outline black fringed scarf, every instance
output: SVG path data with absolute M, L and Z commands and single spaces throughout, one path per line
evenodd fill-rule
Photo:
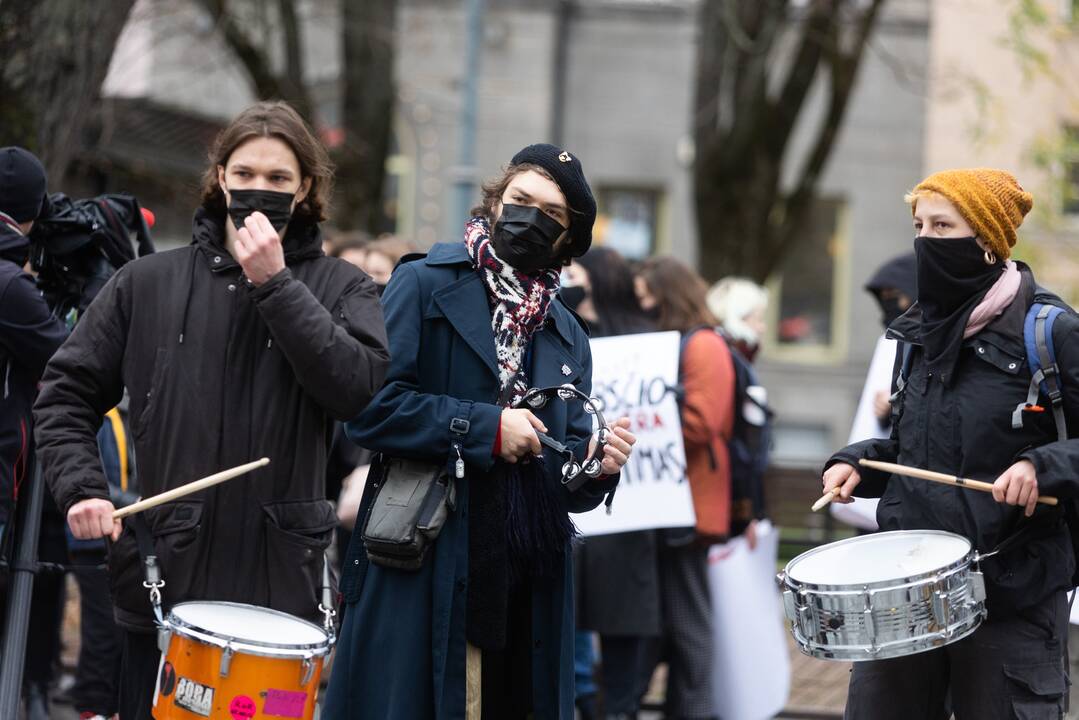
M 501 650 L 506 646 L 509 589 L 534 580 L 553 577 L 562 571 L 565 553 L 576 532 L 564 505 L 564 492 L 556 479 L 548 478 L 542 456 L 513 464 L 496 459 L 487 476 L 476 476 L 469 489 L 469 568 L 466 633 L 469 642 L 483 650 Z M 491 311 L 499 373 L 501 405 L 509 407 L 522 398 L 529 386 L 524 362 L 526 350 L 535 332 L 542 326 L 559 284 L 559 272 L 554 269 L 522 274 L 498 258 L 490 242 L 488 222 L 482 218 L 473 218 L 466 227 L 465 245 L 486 290 Z

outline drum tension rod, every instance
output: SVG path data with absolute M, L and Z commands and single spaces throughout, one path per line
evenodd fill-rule
M 219 673 L 221 677 L 226 677 L 229 675 L 231 662 L 235 651 L 230 641 L 223 647 L 220 663 Z

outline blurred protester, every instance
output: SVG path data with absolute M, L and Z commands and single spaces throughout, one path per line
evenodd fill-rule
M 912 718 L 1062 718 L 1069 681 L 1065 660 L 1069 593 L 1076 585 L 1074 503 L 1079 494 L 1079 444 L 1074 439 L 1079 419 L 1079 355 L 1074 356 L 1079 317 L 1058 298 L 1039 286 L 1027 265 L 1009 259 L 1020 227 L 1034 199 L 1009 172 L 982 168 L 942 171 L 925 178 L 907 197 L 912 213 L 917 274 L 916 304 L 890 325 L 888 333 L 899 341 L 891 435 L 851 444 L 828 459 L 822 480 L 823 492 L 838 490 L 837 502 L 848 502 L 853 494 L 881 497 L 877 515 L 882 530 L 939 530 L 964 536 L 981 556 L 988 616 L 969 636 L 939 648 L 904 657 L 853 663 L 845 716 L 850 719 L 897 720 Z M 975 492 L 859 466 L 860 459 L 880 460 L 993 482 L 992 493 Z M 1047 358 L 1046 389 L 1032 378 L 1032 352 Z M 1042 494 L 1060 497 L 1059 506 L 1037 505 Z
M 599 449 L 583 404 L 552 399 L 541 409 L 513 408 L 530 388 L 573 384 L 586 394 L 591 390 L 591 354 L 585 329 L 556 297 L 561 267 L 589 248 L 596 207 L 578 158 L 552 145 L 532 145 L 519 152 L 502 175 L 483 186 L 482 201 L 466 225 L 463 242 L 436 244 L 427 256 L 398 266 L 384 296 L 392 360 L 388 381 L 365 413 L 347 425 L 350 436 L 380 454 L 358 515 L 370 518 L 364 532 L 354 533 L 341 584 L 347 607 L 323 714 L 326 718 L 385 717 L 414 720 L 442 717 L 514 720 L 573 717 L 573 584 L 569 549 L 575 532 L 567 513 L 591 510 L 615 488 L 634 441 L 627 417 L 617 421 L 603 450 L 601 473 L 570 493 L 562 483 L 566 456 L 543 447 L 537 431 L 566 446 L 579 463 Z M 391 519 L 379 486 L 393 499 L 416 477 L 443 477 L 455 490 L 438 493 L 444 523 L 427 551 L 399 561 L 365 538 Z
M 404 256 L 417 250 L 411 242 L 391 235 L 384 235 L 368 244 L 365 249 L 365 256 L 359 266 L 372 278 L 380 290 L 385 288 L 395 267 Z
M 916 258 L 912 252 L 890 259 L 876 271 L 865 287 L 878 303 L 882 313 L 881 321 L 885 332 L 878 339 L 859 401 L 847 444 L 874 438 L 887 438 L 891 430 L 891 410 L 890 397 L 897 343 L 886 335 L 887 328 L 911 307 L 916 296 Z M 876 510 L 879 501 L 875 498 L 858 498 L 854 503 L 830 503 L 830 511 L 834 517 L 863 531 L 877 531 Z
M 729 276 L 715 284 L 707 295 L 708 307 L 719 323 L 719 331 L 727 342 L 732 358 L 736 381 L 733 406 L 734 426 L 727 444 L 730 458 L 732 501 L 730 537 L 745 535 L 751 549 L 756 547 L 756 523 L 765 517 L 764 476 L 768 466 L 771 441 L 771 410 L 768 405 L 766 389 L 761 385 L 753 365 L 767 328 L 765 319 L 769 300 L 767 290 L 749 279 Z
M 35 221 L 44 211 L 47 200 L 45 169 L 37 158 L 21 147 L 0 147 L 0 372 L 3 378 L 3 402 L 0 408 L 0 559 L 9 564 L 12 558 L 19 490 L 32 475 L 34 460 L 31 409 L 45 364 L 66 337 L 66 327 L 57 319 L 38 290 L 32 277 L 24 271 L 30 252 L 29 233 Z M 63 601 L 63 578 L 57 573 L 41 573 L 35 578 L 24 674 L 28 717 L 37 720 L 49 717 L 48 692 L 59 651 L 59 627 Z M 46 500 L 39 542 L 39 558 L 60 563 L 66 561 L 62 517 L 53 502 Z M 7 573 L 0 577 L 0 600 L 6 599 Z M 6 609 L 6 602 L 0 602 L 0 613 Z
M 124 265 L 104 287 L 46 369 L 35 411 L 36 439 L 46 478 L 77 539 L 111 537 L 109 563 L 116 620 L 122 628 L 121 717 L 150 718 L 160 657 L 133 524 L 146 523 L 164 578 L 164 611 L 184 600 L 223 600 L 259 605 L 318 621 L 319 588 L 335 520 L 332 505 L 323 499 L 330 421 L 356 416 L 380 387 L 388 364 L 385 330 L 374 284 L 351 264 L 323 256 L 319 227 L 329 200 L 333 175 L 326 151 L 295 110 L 282 102 L 265 102 L 244 110 L 217 136 L 203 180 L 202 203 L 194 218 L 193 243 L 177 250 L 149 255 Z M 141 492 L 148 496 L 265 455 L 274 460 L 265 470 L 118 522 L 95 440 L 104 412 L 118 403 L 125 388 L 130 391 L 132 426 Z
M 114 619 L 109 585 L 106 544 L 102 539 L 84 540 L 76 539 L 69 529 L 68 544 L 71 570 L 78 587 L 80 643 L 74 683 L 62 699 L 75 707 L 81 720 L 106 720 L 118 712 L 121 659 L 120 629 Z M 114 503 L 118 508 L 138 500 L 134 448 L 129 429 L 128 399 L 126 395 L 120 404 L 106 413 L 104 422 L 98 432 L 98 442 L 103 468 Z
M 635 291 L 642 309 L 653 318 L 658 329 L 683 333 L 679 380 L 683 391 L 681 416 L 687 465 L 687 474 L 696 516 L 696 528 L 661 531 L 664 540 L 658 548 L 664 638 L 662 654 L 668 659 L 667 710 L 668 717 L 690 719 L 714 717 L 711 671 L 714 648 L 707 565 L 708 547 L 725 541 L 731 533 L 731 490 L 730 461 L 727 443 L 734 426 L 735 372 L 730 352 L 724 339 L 714 330 L 717 322 L 706 303 L 707 284 L 692 270 L 676 258 L 650 258 L 640 265 L 635 281 Z
M 639 709 L 640 700 L 647 688 L 649 647 L 661 634 L 660 598 L 657 554 L 657 532 L 648 530 L 591 537 L 581 543 L 575 558 L 578 583 L 578 628 L 599 633 L 602 661 L 600 667 L 604 715 L 609 718 L 634 718 Z M 588 322 L 593 338 L 647 332 L 655 330 L 655 324 L 641 309 L 634 294 L 633 273 L 627 261 L 615 249 L 595 247 L 567 267 L 561 295 L 564 301 Z M 583 715 L 589 713 L 592 704 L 586 696 L 577 700 Z M 591 649 L 591 637 L 585 632 L 586 645 Z
M 351 231 L 349 232 L 340 232 L 329 235 L 328 239 L 324 241 L 324 250 L 327 255 L 341 259 L 363 269 L 363 261 L 366 255 L 366 248 L 372 241 L 369 235 L 361 231 Z

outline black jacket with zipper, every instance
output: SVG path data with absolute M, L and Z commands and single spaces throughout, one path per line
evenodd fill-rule
M 47 367 L 35 412 L 38 449 L 49 487 L 64 513 L 78 500 L 109 497 L 95 438 L 104 413 L 118 402 L 125 386 L 130 394 L 130 419 L 144 498 L 229 467 L 267 456 L 270 466 L 145 513 L 165 577 L 164 605 L 192 599 L 236 601 L 269 607 L 308 618 L 316 618 L 324 551 L 331 540 L 336 515 L 325 498 L 325 470 L 334 421 L 357 416 L 381 385 L 388 365 L 387 339 L 375 284 L 352 264 L 323 256 L 317 225 L 290 227 L 284 245 L 287 268 L 259 287 L 252 286 L 224 247 L 223 221 L 200 208 L 195 217 L 192 245 L 142 258 L 122 267 L 104 288 Z M 122 538 L 110 548 L 109 564 L 117 620 L 127 627 L 148 628 L 152 616 L 131 523 L 125 520 Z
M 1020 292 L 1004 313 L 976 335 L 964 341 L 952 377 L 940 377 L 927 371 L 920 333 L 921 314 L 917 304 L 890 326 L 888 335 L 900 341 L 894 377 L 900 372 L 903 342 L 912 346 L 911 365 L 906 387 L 894 401 L 891 438 L 868 440 L 845 447 L 829 460 L 828 467 L 840 461 L 856 465 L 859 459 L 882 460 L 992 482 L 1018 460 L 1028 459 L 1036 469 L 1039 493 L 1067 499 L 1079 497 L 1079 439 L 1058 440 L 1052 412 L 1025 412 L 1023 428 L 1012 428 L 1012 412 L 1025 400 L 1031 377 L 1024 346 L 1023 325 L 1027 310 L 1035 300 L 1066 307 L 1060 299 L 1037 288 L 1030 270 L 1020 263 L 1022 278 Z M 1039 505 L 1031 519 L 1024 518 L 1024 508 L 995 502 L 991 494 L 860 468 L 862 480 L 854 495 L 881 498 L 876 516 L 881 530 L 939 529 L 970 538 L 979 552 L 987 553 L 1029 525 L 1023 540 L 982 564 L 986 576 L 990 616 L 1002 617 L 1037 605 L 1056 592 L 1070 589 L 1076 562 L 1062 507 Z M 1079 437 L 1079 318 L 1072 312 L 1061 313 L 1053 327 L 1053 343 L 1060 372 L 1067 426 L 1072 437 Z
M 34 279 L 15 261 L 2 256 L 25 254 L 29 239 L 0 222 L 0 382 L 2 386 L 2 402 L 0 406 L 0 551 L 5 546 L 3 527 L 11 527 L 11 517 L 18 490 L 31 473 L 31 411 L 39 380 L 47 362 L 66 337 L 67 332 L 62 322 L 55 317 L 35 285 Z

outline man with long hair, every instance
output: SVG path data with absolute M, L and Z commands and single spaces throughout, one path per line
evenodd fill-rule
M 324 477 L 333 419 L 346 420 L 361 411 L 381 385 L 388 363 L 385 329 L 375 287 L 363 273 L 347 262 L 323 256 L 319 229 L 330 195 L 333 174 L 326 152 L 299 115 L 285 103 L 259 103 L 239 114 L 218 137 L 211 152 L 189 247 L 143 257 L 122 267 L 103 289 L 47 367 L 35 413 L 39 454 L 48 484 L 77 539 L 110 537 L 109 565 L 116 618 L 124 633 L 119 715 L 124 718 L 149 718 L 159 657 L 133 524 L 116 522 L 94 436 L 106 410 L 116 405 L 127 388 L 142 493 L 148 497 L 214 472 L 266 455 L 273 461 L 267 469 L 144 513 L 163 574 L 165 608 L 187 599 L 247 602 L 315 620 L 324 558 L 336 520 L 331 504 L 325 500 Z

